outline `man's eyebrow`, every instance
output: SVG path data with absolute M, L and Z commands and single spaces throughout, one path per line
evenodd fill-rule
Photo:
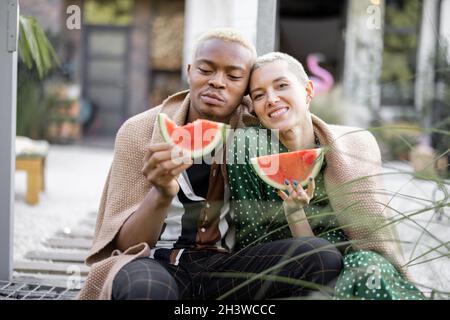
M 229 70 L 236 70 L 245 71 L 245 68 L 243 66 L 235 65 L 231 65 L 224 67 Z M 196 63 L 201 64 L 201 63 L 205 63 L 211 66 L 216 66 L 216 62 L 215 64 L 213 61 L 206 59 L 198 59 L 196 62 Z
M 233 65 L 225 67 L 230 70 L 234 70 L 245 71 L 245 68 L 241 66 Z
M 200 59 L 196 60 L 196 63 L 201 64 L 201 63 L 205 63 L 209 65 L 215 65 L 212 61 L 205 59 Z

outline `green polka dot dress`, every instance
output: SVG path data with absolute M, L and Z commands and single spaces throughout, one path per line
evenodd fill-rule
M 228 146 L 227 155 L 227 166 L 231 195 L 231 204 L 234 215 L 234 222 L 236 230 L 236 243 L 235 248 L 238 250 L 248 246 L 292 237 L 290 230 L 285 217 L 281 199 L 278 195 L 276 189 L 268 185 L 257 176 L 252 167 L 249 159 L 256 156 L 288 152 L 287 148 L 273 135 L 262 126 L 241 129 L 235 132 L 233 143 Z M 405 279 L 401 275 L 390 262 L 377 253 L 368 251 L 353 251 L 344 233 L 341 229 L 329 203 L 324 183 L 323 173 L 326 166 L 325 160 L 321 170 L 315 179 L 316 184 L 315 195 L 312 201 L 304 209 L 308 220 L 315 235 L 323 238 L 334 244 L 344 255 L 344 268 L 336 283 L 334 299 L 363 299 L 367 300 L 406 299 L 423 299 L 424 297 L 419 290 Z

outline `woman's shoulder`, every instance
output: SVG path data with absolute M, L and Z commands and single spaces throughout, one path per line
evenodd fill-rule
M 347 126 L 339 125 L 329 125 L 329 128 L 335 137 L 336 141 L 338 139 L 346 142 L 353 145 L 360 145 L 365 146 L 369 148 L 374 148 L 372 147 L 378 146 L 376 139 L 372 132 L 367 129 L 356 127 Z
M 340 159 L 345 160 L 349 166 L 361 168 L 361 170 L 369 170 L 373 168 L 378 168 L 381 164 L 381 159 L 380 148 L 374 135 L 369 130 L 355 127 L 333 125 L 329 127 L 333 137 L 332 141 L 334 150 L 340 153 Z

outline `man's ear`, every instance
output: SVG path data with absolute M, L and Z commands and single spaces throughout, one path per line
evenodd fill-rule
M 191 69 L 191 64 L 188 64 L 187 67 L 186 72 L 187 70 L 187 81 L 189 85 L 189 81 Z

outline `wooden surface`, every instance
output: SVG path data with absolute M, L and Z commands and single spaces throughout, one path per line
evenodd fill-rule
M 26 202 L 29 204 L 34 205 L 39 202 L 39 193 L 45 189 L 45 178 L 44 180 L 45 172 L 45 157 L 20 157 L 16 158 L 16 170 L 21 170 L 26 171 L 27 177 L 27 183 Z

